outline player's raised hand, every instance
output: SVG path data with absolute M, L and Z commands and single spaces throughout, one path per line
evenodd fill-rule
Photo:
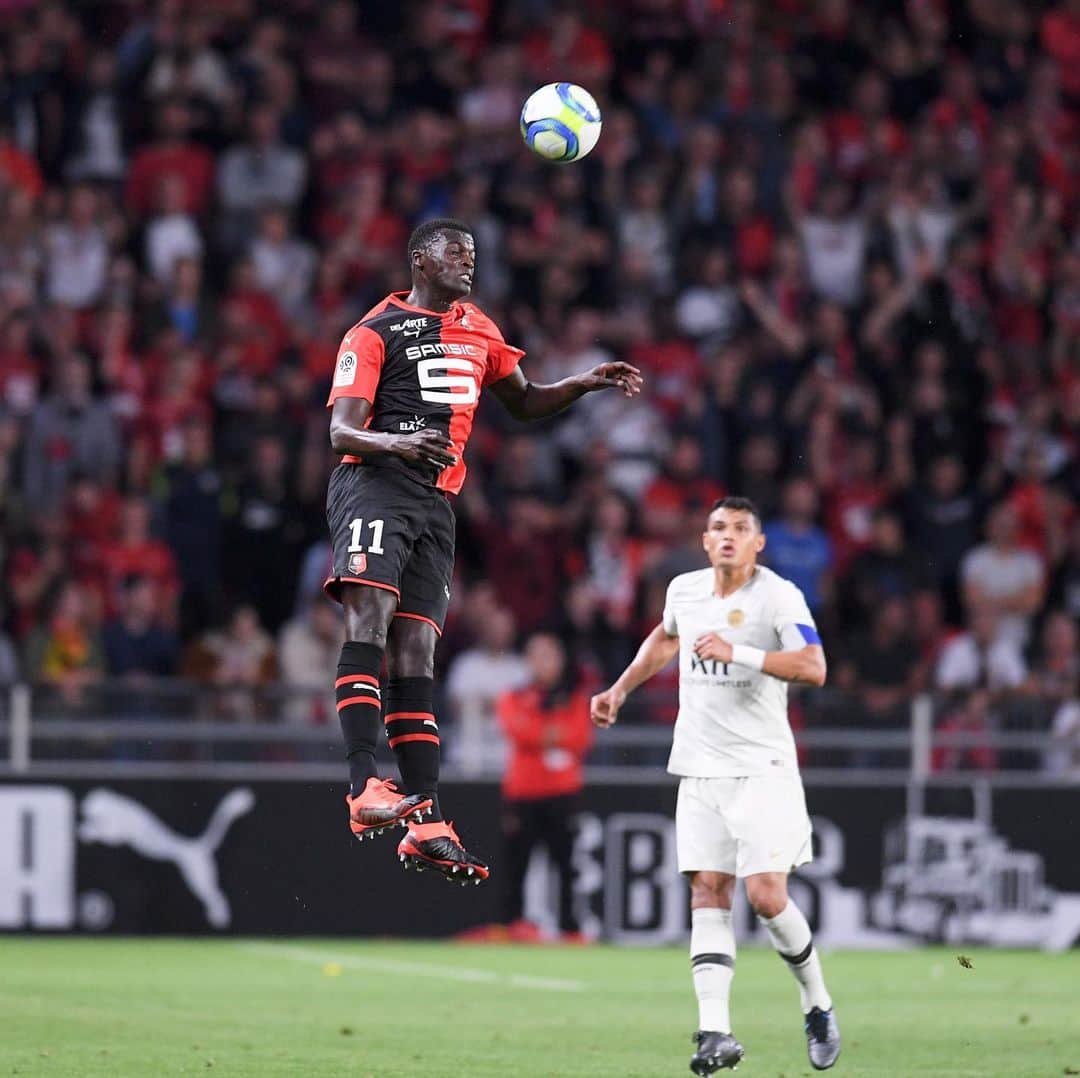
M 726 664 L 732 660 L 732 645 L 715 632 L 709 632 L 701 635 L 695 641 L 693 649 L 698 658 L 703 660 L 712 659 Z
M 458 463 L 457 457 L 453 452 L 453 444 L 445 432 L 435 429 L 422 429 L 417 431 L 399 435 L 394 444 L 394 453 L 406 462 L 428 464 L 440 468 L 450 467 Z
M 625 396 L 632 397 L 640 393 L 644 381 L 639 369 L 623 362 L 610 362 L 599 365 L 588 372 L 580 376 L 587 392 L 609 388 L 617 388 L 622 390 Z
M 605 691 L 592 696 L 590 704 L 590 716 L 593 723 L 598 727 L 605 728 L 612 726 L 617 720 L 618 712 L 626 698 L 624 693 L 612 687 Z

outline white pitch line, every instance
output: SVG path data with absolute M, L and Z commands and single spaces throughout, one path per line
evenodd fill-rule
M 369 970 L 439 978 L 459 982 L 492 984 L 527 989 L 563 992 L 581 992 L 587 987 L 584 983 L 574 980 L 550 978 L 520 974 L 502 974 L 494 971 L 469 967 L 454 967 L 422 962 L 350 955 L 340 955 L 292 945 L 252 942 L 237 944 L 240 949 L 262 955 L 321 965 L 335 963 L 344 968 Z

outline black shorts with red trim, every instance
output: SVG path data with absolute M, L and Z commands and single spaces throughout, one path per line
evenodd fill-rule
M 384 465 L 341 463 L 332 473 L 327 494 L 327 516 L 333 549 L 333 572 L 323 586 L 328 595 L 340 601 L 344 586 L 363 585 L 392 591 L 400 598 L 396 616 L 410 617 L 428 622 L 441 634 L 448 607 L 455 552 L 455 518 L 447 495 L 399 469 Z

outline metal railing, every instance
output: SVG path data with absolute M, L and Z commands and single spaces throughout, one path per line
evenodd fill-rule
M 185 681 L 163 679 L 147 683 L 105 682 L 71 695 L 51 687 L 20 684 L 0 690 L 0 776 L 109 777 L 339 780 L 342 773 L 340 736 L 331 698 L 325 693 L 274 685 L 248 689 L 218 688 Z M 981 730 L 937 729 L 940 719 L 956 701 L 924 694 L 911 700 L 898 726 L 877 726 L 852 698 L 829 689 L 794 694 L 795 712 L 804 726 L 796 735 L 803 776 L 808 784 L 971 785 L 975 779 L 1001 785 L 1030 785 L 1033 779 L 1053 785 L 1076 785 L 1080 773 L 1045 774 L 1044 763 L 1059 744 L 1050 734 L 1054 707 L 1018 698 L 999 707 L 997 721 Z M 591 781 L 636 782 L 662 774 L 671 740 L 671 725 L 645 719 L 675 713 L 670 690 L 637 693 L 618 725 L 598 735 L 587 762 Z M 453 718 L 444 724 L 446 757 L 443 773 L 449 779 L 493 780 L 501 776 L 501 754 L 485 752 L 482 760 L 471 759 L 456 740 Z M 382 744 L 379 758 L 392 770 L 393 754 Z M 1017 723 L 1008 709 L 1014 705 L 1024 721 Z M 500 738 L 493 722 L 491 740 Z

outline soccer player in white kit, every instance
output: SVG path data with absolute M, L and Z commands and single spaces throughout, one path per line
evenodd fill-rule
M 691 887 L 691 961 L 700 1021 L 690 1070 L 702 1076 L 737 1064 L 745 1052 L 730 1031 L 729 994 L 737 954 L 731 912 L 736 877 L 744 879 L 747 896 L 774 946 L 797 979 L 811 1063 L 817 1070 L 832 1067 L 840 1052 L 839 1031 L 808 922 L 787 893 L 787 873 L 812 859 L 811 830 L 787 709 L 787 683 L 825 684 L 826 663 L 821 641 L 803 595 L 795 585 L 756 562 L 766 543 L 757 509 L 748 498 L 730 497 L 717 501 L 709 515 L 702 541 L 712 568 L 678 575 L 669 585 L 661 624 L 646 637 L 633 661 L 610 688 L 591 699 L 592 720 L 600 727 L 612 726 L 627 695 L 679 655 L 679 706 L 668 770 L 680 777 L 676 814 L 678 862 Z

